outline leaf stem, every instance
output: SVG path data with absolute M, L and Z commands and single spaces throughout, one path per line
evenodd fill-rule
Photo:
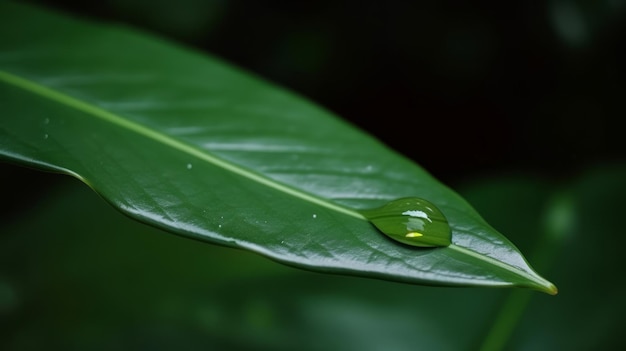
M 494 320 L 495 321 L 486 338 L 481 346 L 480 351 L 498 351 L 503 349 L 514 330 L 519 320 L 522 316 L 532 296 L 532 292 L 525 290 L 515 290 L 509 294 Z
M 545 268 L 549 266 L 557 251 L 560 243 L 571 230 L 573 223 L 574 213 L 573 200 L 565 193 L 557 192 L 548 203 L 546 214 L 543 225 L 544 229 L 544 235 L 538 240 L 533 256 L 538 266 Z M 525 311 L 531 299 L 532 295 L 530 291 L 512 291 L 508 296 L 496 317 L 479 351 L 498 351 L 504 349 L 518 323 Z M 553 286 L 553 296 L 557 292 L 556 287 Z

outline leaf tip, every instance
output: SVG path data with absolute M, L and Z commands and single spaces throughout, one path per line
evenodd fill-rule
M 531 284 L 526 286 L 529 287 L 534 290 L 546 293 L 553 296 L 558 294 L 558 289 L 555 284 L 540 276 L 535 274 L 535 278 Z
M 558 294 L 558 288 L 552 283 L 548 281 L 544 281 L 546 282 L 542 284 L 535 287 L 536 290 L 546 293 L 553 296 Z
M 551 282 L 549 286 L 546 290 L 547 293 L 551 295 L 557 295 L 558 293 L 558 288 L 553 284 Z

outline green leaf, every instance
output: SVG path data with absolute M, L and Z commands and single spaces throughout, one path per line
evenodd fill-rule
M 466 286 L 520 286 L 556 294 L 555 286 L 534 272 L 517 248 L 488 224 L 462 198 L 411 161 L 318 106 L 204 54 L 200 54 L 126 28 L 77 20 L 19 4 L 4 2 L 0 4 L 0 97 L 3 113 L 0 123 L 0 156 L 7 160 L 40 169 L 69 174 L 83 181 L 119 210 L 135 219 L 178 234 L 218 244 L 250 250 L 286 264 L 317 271 L 355 275 L 422 284 Z M 432 202 L 443 212 L 452 229 L 452 244 L 444 248 L 426 249 L 407 247 L 385 237 L 358 212 L 380 206 L 393 199 L 414 195 Z

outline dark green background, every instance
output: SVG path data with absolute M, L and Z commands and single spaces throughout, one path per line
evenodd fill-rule
M 511 350 L 617 350 L 624 344 L 621 328 L 626 322 L 622 217 L 626 198 L 626 147 L 618 123 L 624 113 L 624 53 L 620 51 L 626 36 L 626 4 L 618 1 L 548 1 L 535 3 L 360 1 L 329 2 L 249 1 L 108 1 L 97 2 L 33 1 L 83 17 L 121 22 L 211 53 L 303 95 L 376 136 L 460 192 L 496 228 L 518 245 L 538 270 L 561 289 L 557 296 L 517 290 L 431 288 L 349 277 L 316 274 L 289 268 L 246 252 L 212 246 L 157 231 L 123 217 L 77 180 L 5 165 L 0 170 L 2 202 L 0 221 L 0 349 L 21 350 L 150 349 L 339 350 L 477 350 L 490 335 L 502 336 Z M 509 300 L 522 311 L 499 317 Z M 510 325 L 511 335 L 497 327 Z M 555 220 L 562 209 L 565 219 Z

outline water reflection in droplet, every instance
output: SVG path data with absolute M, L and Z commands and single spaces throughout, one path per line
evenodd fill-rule
M 435 205 L 428 201 L 417 197 L 408 197 L 391 201 L 381 207 L 374 209 L 360 211 L 370 222 L 386 235 L 395 240 L 402 243 L 414 246 L 425 247 L 430 247 L 447 246 L 451 244 L 451 230 L 447 220 L 443 214 Z

